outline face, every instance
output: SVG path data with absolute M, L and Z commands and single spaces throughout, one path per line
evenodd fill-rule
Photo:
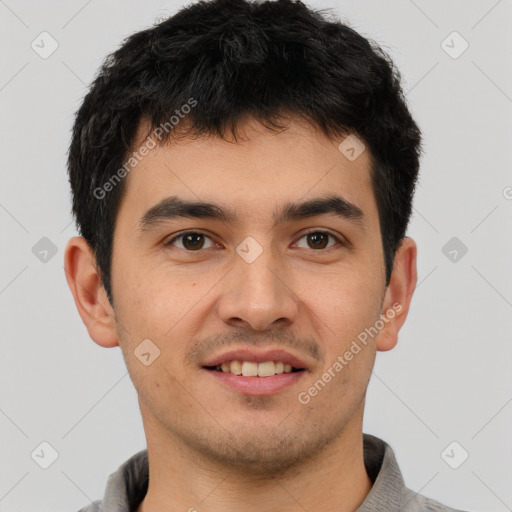
M 352 162 L 337 148 L 343 138 L 333 142 L 297 118 L 281 133 L 271 132 L 252 120 L 244 125 L 245 138 L 235 143 L 211 137 L 184 140 L 152 149 L 130 173 L 116 219 L 112 261 L 112 287 L 118 340 L 139 398 L 146 434 L 172 445 L 183 446 L 210 460 L 266 473 L 281 471 L 318 454 L 361 418 L 365 394 L 374 361 L 378 335 L 369 339 L 349 361 L 344 356 L 361 333 L 378 321 L 383 310 L 385 276 L 378 213 L 370 180 L 370 161 L 368 149 Z M 179 209 L 169 199 L 208 204 L 216 207 Z M 330 202 L 312 202 L 338 198 Z

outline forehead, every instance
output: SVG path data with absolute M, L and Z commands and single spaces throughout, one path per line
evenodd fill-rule
M 277 216 L 275 206 L 338 193 L 349 202 L 357 205 L 370 216 L 375 208 L 370 176 L 371 156 L 366 148 L 354 159 L 348 158 L 352 153 L 346 153 L 346 136 L 331 140 L 310 124 L 299 118 L 292 118 L 284 131 L 271 131 L 256 121 L 250 119 L 240 126 L 238 141 L 228 136 L 226 140 L 212 135 L 185 137 L 152 147 L 128 175 L 122 202 L 141 212 L 155 205 L 166 197 L 175 196 L 191 201 L 205 201 L 217 204 L 231 205 L 230 211 L 236 211 L 241 218 L 261 219 L 268 216 L 273 222 Z M 132 151 L 139 151 L 146 143 L 150 125 L 142 122 Z M 361 145 L 354 150 L 361 151 Z

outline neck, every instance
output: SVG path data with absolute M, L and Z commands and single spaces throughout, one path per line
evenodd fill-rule
M 344 429 L 343 434 L 314 457 L 276 477 L 257 476 L 217 464 L 203 458 L 175 439 L 162 443 L 160 436 L 153 436 L 154 432 L 150 425 L 144 424 L 148 441 L 149 481 L 148 492 L 136 512 L 180 511 L 199 512 L 232 512 L 242 510 L 249 512 L 303 512 L 307 510 L 321 510 L 325 512 L 353 512 L 362 503 L 372 487 L 372 483 L 366 471 L 364 463 L 361 410 L 359 415 Z

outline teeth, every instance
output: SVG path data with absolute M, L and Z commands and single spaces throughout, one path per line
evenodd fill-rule
M 258 374 L 258 363 L 244 361 L 242 365 L 242 375 L 247 377 L 252 376 L 257 376 Z
M 263 377 L 267 377 L 279 374 L 292 372 L 292 366 L 289 364 L 285 364 L 280 361 L 267 361 L 262 363 L 258 363 L 250 361 L 243 361 L 236 360 L 229 362 L 225 362 L 217 366 L 216 369 L 225 373 L 231 373 L 237 375 L 242 375 L 248 377 L 252 377 L 256 376 Z
M 241 375 L 242 373 L 242 363 L 239 361 L 232 361 L 230 365 L 226 362 L 226 366 L 228 366 L 228 370 L 226 371 L 237 375 Z M 230 370 L 229 371 L 229 366 L 230 366 Z
M 265 377 L 275 375 L 275 366 L 273 361 L 269 361 L 271 362 L 266 362 L 258 364 L 258 376 L 261 377 Z

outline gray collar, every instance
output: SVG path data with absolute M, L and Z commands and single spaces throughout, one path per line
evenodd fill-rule
M 364 461 L 367 472 L 373 484 L 372 489 L 355 512 L 395 511 L 408 512 L 420 512 L 425 510 L 450 512 L 455 510 L 413 492 L 405 487 L 404 481 L 393 452 L 390 446 L 382 440 L 369 434 L 363 434 Z M 98 500 L 89 507 L 82 512 L 97 511 L 97 507 L 102 505 L 101 512 L 134 512 L 147 493 L 149 477 L 147 448 L 138 452 L 122 464 L 108 479 L 102 503 Z

